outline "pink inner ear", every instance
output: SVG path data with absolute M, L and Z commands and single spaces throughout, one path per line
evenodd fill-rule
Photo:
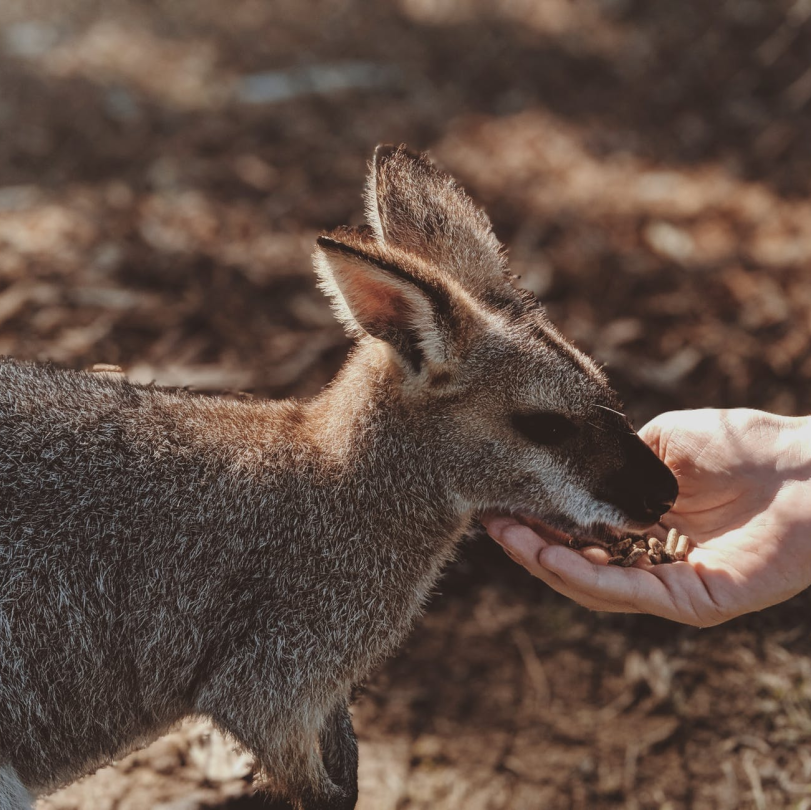
M 365 273 L 354 274 L 347 291 L 350 304 L 364 328 L 375 327 L 384 329 L 388 326 L 401 327 L 407 325 L 409 314 L 412 310 L 408 296 L 387 282 L 362 277 Z

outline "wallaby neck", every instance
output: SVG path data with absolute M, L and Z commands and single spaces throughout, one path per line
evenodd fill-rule
M 403 397 L 402 370 L 387 355 L 386 350 L 376 342 L 359 344 L 334 382 L 318 397 L 308 403 L 306 409 L 308 429 L 327 461 L 367 484 L 357 497 L 368 500 L 368 508 L 376 512 L 391 505 L 408 523 L 419 524 L 427 513 L 439 522 L 434 531 L 455 533 L 459 527 L 466 528 L 473 512 L 452 489 L 446 467 L 449 462 L 433 446 L 425 431 L 426 415 Z

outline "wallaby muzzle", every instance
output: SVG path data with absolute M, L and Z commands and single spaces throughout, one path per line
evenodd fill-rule
M 623 434 L 620 439 L 623 461 L 622 465 L 607 476 L 596 495 L 601 499 L 619 508 L 634 523 L 646 526 L 656 523 L 673 505 L 678 495 L 678 485 L 675 476 L 645 443 L 635 434 Z

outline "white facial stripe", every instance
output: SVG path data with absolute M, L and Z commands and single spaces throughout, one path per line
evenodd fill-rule
M 562 464 L 552 463 L 547 459 L 547 463 L 533 465 L 538 479 L 544 482 L 545 493 L 555 510 L 581 528 L 586 529 L 597 524 L 607 525 L 616 528 L 621 528 L 627 524 L 627 518 L 615 507 L 598 499 L 582 486 L 574 482 L 572 471 Z
M 597 524 L 603 524 L 615 527 L 622 527 L 626 522 L 619 510 L 603 501 L 597 499 L 585 490 L 567 482 L 560 488 L 564 491 L 559 502 L 561 507 L 559 511 L 578 525 L 585 528 Z

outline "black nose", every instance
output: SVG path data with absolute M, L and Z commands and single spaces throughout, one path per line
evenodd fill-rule
M 660 517 L 669 511 L 672 507 L 678 494 L 678 489 L 675 478 L 671 473 L 673 487 L 668 486 L 667 491 L 663 490 L 655 493 L 649 493 L 643 497 L 643 506 L 647 511 Z
M 601 494 L 602 498 L 618 508 L 632 520 L 639 523 L 650 524 L 657 522 L 674 504 L 678 495 L 678 486 L 675 476 L 641 439 L 634 435 L 629 434 L 622 439 L 623 464 L 607 475 Z

